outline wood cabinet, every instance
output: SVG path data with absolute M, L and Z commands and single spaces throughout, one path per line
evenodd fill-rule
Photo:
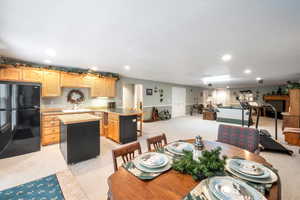
M 82 86 L 85 87 L 92 88 L 93 84 L 93 82 L 99 77 L 97 77 L 94 75 L 88 74 L 84 74 L 86 75 L 82 75 L 81 78 L 82 82 Z
M 283 131 L 284 129 L 285 128 L 299 128 L 300 126 L 300 116 L 292 115 L 288 113 L 282 113 L 283 117 L 282 128 Z
M 54 144 L 59 143 L 60 139 L 60 122 L 56 115 L 45 115 L 43 116 L 42 117 L 42 127 L 41 142 L 43 146 L 51 144 Z
M 300 128 L 286 128 L 283 133 L 285 137 L 285 141 L 290 145 L 295 145 L 300 146 Z
M 60 84 L 61 82 L 61 87 L 81 87 L 81 79 L 80 79 L 78 74 L 74 73 L 61 72 L 60 81 L 61 81 Z
M 101 78 L 97 78 L 93 81 L 93 85 L 91 89 L 91 96 L 94 97 L 104 97 L 106 96 L 105 87 L 105 79 Z
M 37 82 L 41 83 L 43 79 L 43 71 L 41 69 L 35 68 L 23 67 L 22 70 L 22 81 L 31 82 Z
M 99 122 L 99 135 L 101 136 L 105 136 L 104 125 L 103 112 L 95 112 L 94 115 L 100 117 L 101 118 Z
M 290 109 L 289 113 L 292 115 L 295 115 L 300 116 L 300 89 L 291 89 L 289 90 L 290 102 Z
M 104 79 L 105 91 L 105 96 L 110 97 L 115 97 L 116 95 L 116 83 L 115 85 L 116 80 L 112 78 L 106 78 Z
M 42 90 L 42 96 L 45 97 L 54 97 L 59 96 L 61 95 L 60 78 L 60 72 L 58 71 L 48 70 L 44 70 L 43 73 Z
M 0 68 L 1 69 L 0 72 L 0 78 L 1 80 L 10 81 L 20 81 L 22 78 L 22 70 L 19 68 L 11 66 L 4 66 Z
M 120 138 L 119 121 L 119 115 L 117 114 L 112 113 L 108 113 L 108 130 L 107 137 L 119 143 L 120 142 Z
M 50 70 L 41 68 L 25 67 L 16 67 L 9 65 L 0 65 L 0 80 L 9 81 L 37 82 L 42 83 L 42 97 L 56 97 L 61 95 L 61 87 L 79 88 L 84 87 L 91 88 L 91 97 L 116 97 L 116 78 L 107 78 L 99 77 L 93 74 L 80 74 L 76 73 L 62 72 L 55 70 Z

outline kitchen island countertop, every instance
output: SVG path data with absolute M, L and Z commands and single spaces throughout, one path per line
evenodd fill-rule
M 41 111 L 42 115 L 61 115 L 76 114 L 83 113 L 100 112 L 113 113 L 122 116 L 140 115 L 142 114 L 142 111 L 134 110 L 119 108 L 110 109 L 108 108 L 90 108 L 86 109 L 83 111 L 78 111 L 74 110 L 74 112 L 63 112 L 63 109 L 59 108 L 52 108 L 48 109 L 42 109 Z
M 63 124 L 72 124 L 86 122 L 97 121 L 101 119 L 101 118 L 91 114 L 85 113 L 81 113 L 83 114 L 69 114 L 59 115 L 58 118 Z

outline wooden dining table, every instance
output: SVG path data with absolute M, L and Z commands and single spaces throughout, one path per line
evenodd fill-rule
M 110 196 L 110 200 L 182 200 L 193 188 L 199 184 L 199 181 L 195 181 L 190 175 L 180 173 L 172 169 L 164 173 L 158 177 L 152 180 L 145 181 L 139 179 L 122 167 L 118 171 L 112 174 L 108 179 L 108 183 Z M 204 146 L 205 150 L 209 150 L 214 149 L 218 147 L 222 147 L 221 154 L 225 155 L 229 158 L 234 157 L 240 157 L 249 160 L 264 164 L 264 165 L 273 166 L 264 159 L 264 158 L 258 155 L 234 146 L 227 144 L 218 142 L 208 141 L 204 141 Z M 278 181 L 274 183 L 270 191 L 266 196 L 268 200 L 281 200 L 281 188 L 280 179 L 278 176 Z M 191 139 L 186 141 L 191 143 L 195 141 Z

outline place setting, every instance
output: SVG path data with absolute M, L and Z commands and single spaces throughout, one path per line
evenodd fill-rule
M 226 171 L 224 176 L 215 176 L 207 178 L 201 181 L 183 200 L 266 200 L 266 194 L 272 186 L 278 179 L 278 177 L 274 171 L 267 167 L 261 164 L 252 161 L 241 159 L 227 159 L 226 162 L 225 169 Z
M 184 152 L 192 152 L 194 148 L 194 145 L 190 143 L 182 141 L 176 141 L 171 143 L 167 145 L 166 145 L 164 149 L 166 154 L 170 155 L 171 157 L 182 156 L 184 155 Z
M 172 165 L 171 159 L 166 155 L 164 153 L 154 152 L 148 152 L 142 154 L 131 161 L 123 165 L 124 168 L 140 179 L 145 180 L 149 180 L 154 179 L 154 178 L 171 169 Z
M 270 168 L 256 162 L 247 160 L 234 158 L 235 159 L 228 159 L 226 163 L 225 168 L 230 174 L 246 182 L 260 191 L 260 192 L 265 193 L 271 188 L 273 183 L 277 182 L 278 178 L 277 174 Z
M 201 181 L 183 200 L 266 200 L 263 194 L 257 190 L 246 183 L 238 179 L 228 176 L 214 176 Z

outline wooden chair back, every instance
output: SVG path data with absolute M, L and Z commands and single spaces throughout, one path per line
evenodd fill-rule
M 139 142 L 134 142 L 134 143 L 127 145 L 117 149 L 112 150 L 112 153 L 114 166 L 115 173 L 118 169 L 117 158 L 119 157 L 123 157 L 122 158 L 123 163 L 126 163 L 135 158 L 135 152 L 138 151 L 138 154 L 142 154 L 141 147 Z
M 147 141 L 148 151 L 157 150 L 161 148 L 167 144 L 167 139 L 165 134 L 161 134 L 163 135 L 154 136 L 154 137 L 147 138 Z M 152 145 L 154 149 L 151 148 L 151 144 Z

